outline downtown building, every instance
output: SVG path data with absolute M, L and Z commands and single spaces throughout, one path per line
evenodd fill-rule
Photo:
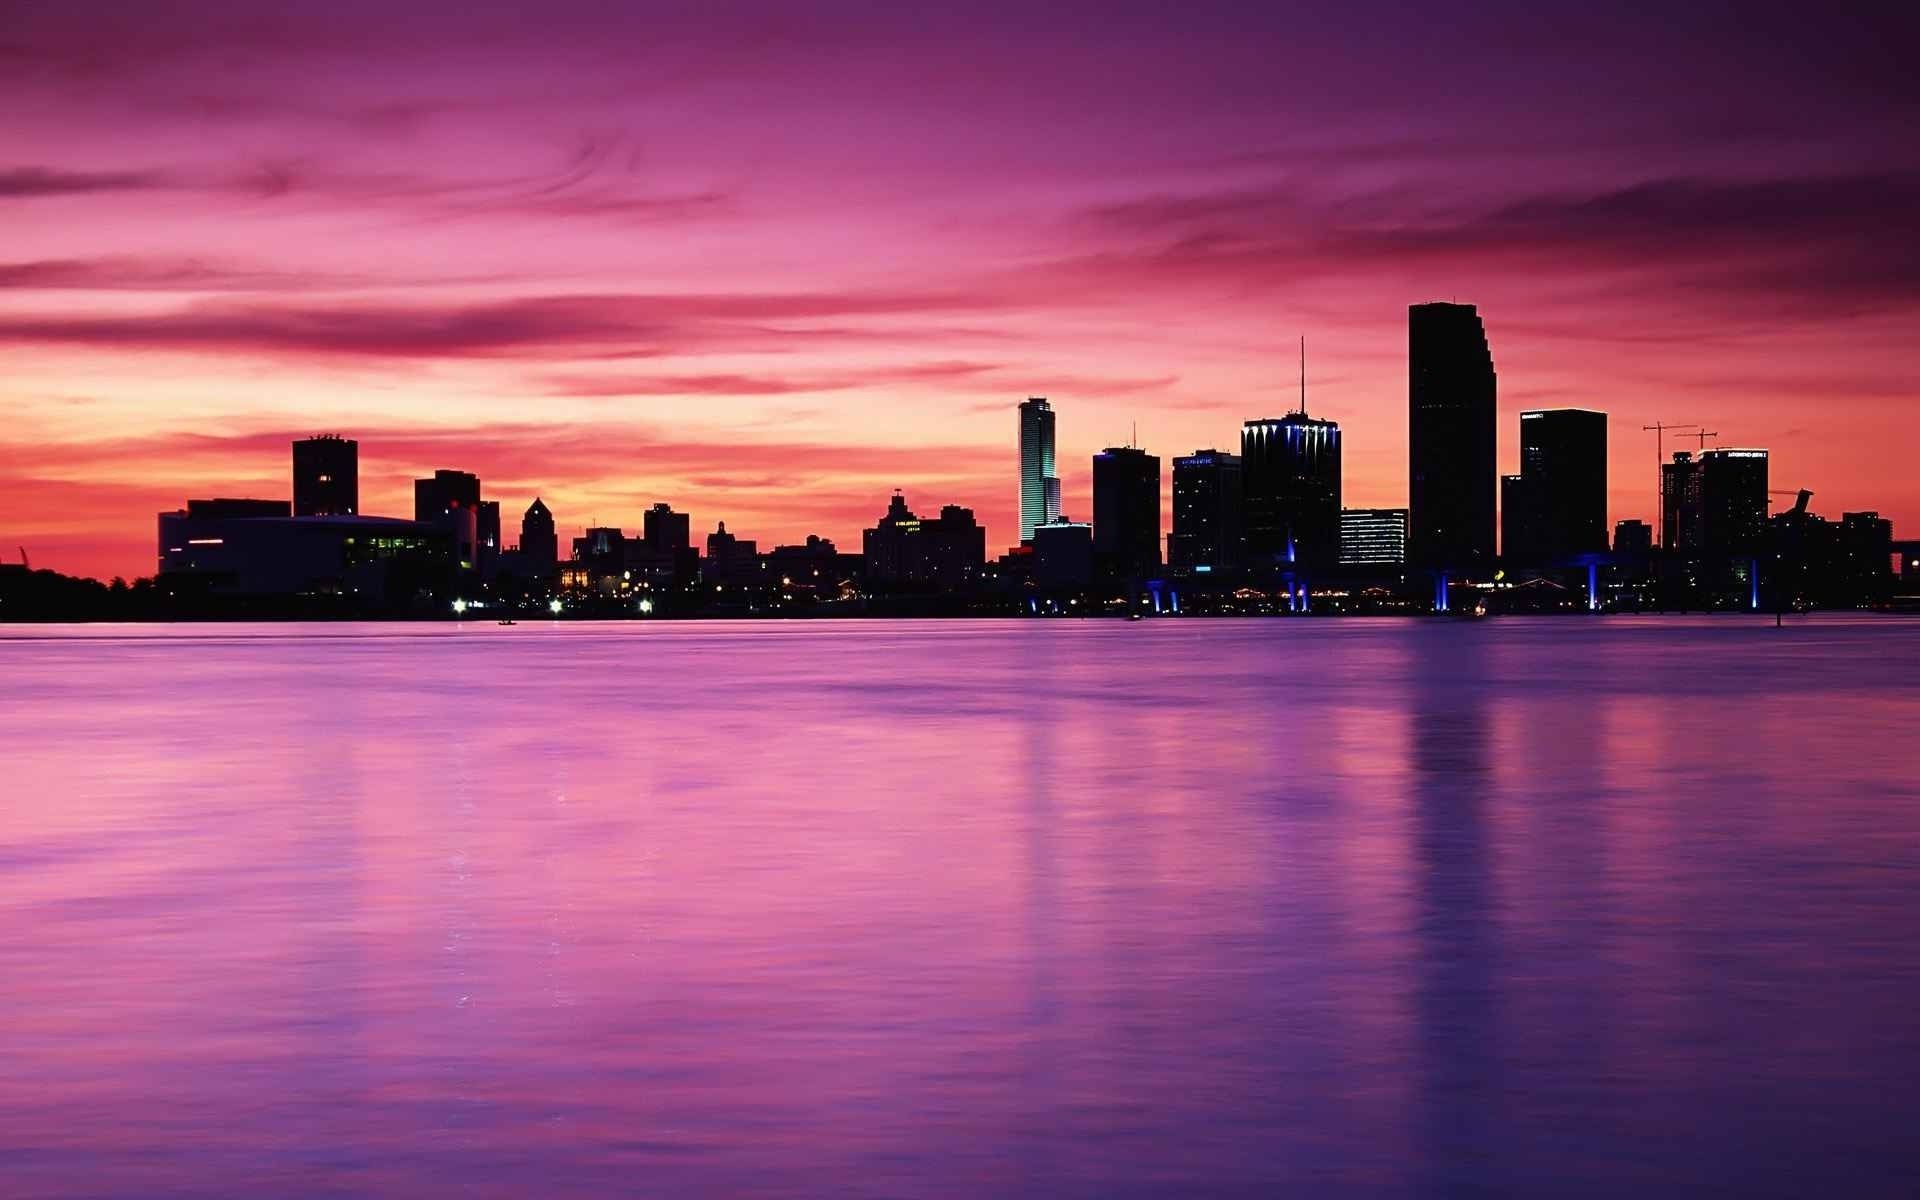
M 1169 569 L 1178 574 L 1226 572 L 1240 565 L 1242 548 L 1242 461 L 1238 455 L 1210 448 L 1173 459 L 1173 510 L 1167 557 Z
M 351 516 L 359 513 L 357 441 L 329 434 L 294 441 L 291 446 L 293 496 L 291 510 L 292 516 Z
M 1160 565 L 1160 525 L 1161 459 L 1137 447 L 1109 447 L 1093 457 L 1093 550 L 1102 569 L 1117 580 L 1138 581 L 1158 576 Z
M 414 481 L 414 518 L 416 522 L 436 524 L 449 531 L 457 563 L 463 569 L 491 574 L 500 551 L 501 521 L 498 501 L 482 501 L 480 479 L 474 474 L 457 470 L 439 469 L 430 477 Z
M 1343 509 L 1341 513 L 1340 551 L 1339 562 L 1344 567 L 1403 567 L 1406 562 L 1407 510 L 1403 508 Z
M 1662 465 L 1663 547 L 1670 553 L 1685 558 L 1712 558 L 1750 556 L 1759 551 L 1768 522 L 1769 455 L 1766 449 L 1717 448 L 1699 453 L 1675 452 L 1670 462 Z
M 902 493 L 894 492 L 887 510 L 873 527 L 863 531 L 863 567 L 866 581 L 870 588 L 954 592 L 969 590 L 981 580 L 986 560 L 985 527 L 977 523 L 971 509 L 955 505 L 942 506 L 939 518 L 921 519 L 908 508 Z
M 1586 555 L 1606 554 L 1608 550 L 1607 513 L 1608 423 L 1606 413 L 1581 409 L 1532 410 L 1520 414 L 1521 472 L 1501 477 L 1501 559 L 1511 564 L 1544 566 Z
M 1342 459 L 1340 429 L 1336 422 L 1312 418 L 1303 411 L 1280 417 L 1245 421 L 1241 441 L 1242 526 L 1245 564 L 1253 569 L 1329 567 L 1339 562 Z
M 1427 569 L 1474 572 L 1491 570 L 1495 559 L 1497 464 L 1497 376 L 1483 324 L 1474 305 L 1427 303 L 1409 307 L 1409 470 L 1408 557 L 1410 565 Z
M 1056 468 L 1055 443 L 1055 416 L 1046 398 L 1032 397 L 1019 405 L 1019 538 L 1022 543 L 1030 542 L 1036 527 L 1052 522 L 1060 516 L 1060 486 Z

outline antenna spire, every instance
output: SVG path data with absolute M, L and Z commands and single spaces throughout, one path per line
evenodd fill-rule
M 1300 412 L 1303 417 L 1307 415 L 1306 388 L 1306 364 L 1305 341 L 1304 335 L 1300 336 L 1300 374 L 1299 378 L 1300 394 Z

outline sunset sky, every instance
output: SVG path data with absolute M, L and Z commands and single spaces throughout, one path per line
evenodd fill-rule
M 1348 506 L 1406 503 L 1406 305 L 1453 297 L 1481 306 L 1500 375 L 1502 469 L 1513 469 L 1521 408 L 1583 405 L 1612 413 L 1612 519 L 1653 516 L 1656 420 L 1703 423 L 1723 444 L 1770 447 L 1775 489 L 1812 488 L 1820 513 L 1877 507 L 1904 537 L 1920 536 L 1920 86 L 1910 60 L 1920 18 L 1764 4 L 1700 4 L 1629 20 L 1603 6 L 1536 4 L 975 5 L 538 3 L 0 3 L 0 550 L 69 573 L 150 575 L 156 512 L 195 496 L 288 496 L 288 439 L 329 430 L 360 439 L 364 510 L 410 516 L 410 480 L 442 466 L 477 471 L 515 538 L 520 510 L 542 495 L 568 536 L 590 522 L 634 528 L 655 500 L 770 544 L 818 532 L 853 550 L 896 486 L 917 509 L 972 505 L 998 551 L 1016 538 L 1016 403 L 1031 394 L 1055 401 L 1065 510 L 1089 515 L 1089 454 L 1130 436 L 1165 459 L 1204 446 L 1236 448 L 1240 423 L 1294 404 L 1297 336 L 1308 337 L 1310 409 L 1344 425 Z

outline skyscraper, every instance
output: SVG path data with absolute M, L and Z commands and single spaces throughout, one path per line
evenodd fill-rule
M 1244 422 L 1241 445 L 1244 534 L 1247 564 L 1257 568 L 1278 565 L 1327 566 L 1338 562 L 1341 501 L 1341 445 L 1339 424 L 1297 412 L 1278 419 L 1266 418 Z
M 1758 551 L 1767 524 L 1768 450 L 1717 448 L 1697 455 L 1677 451 L 1661 471 L 1664 514 L 1663 547 L 1680 554 L 1711 557 L 1751 555 Z
M 1211 572 L 1225 570 L 1239 564 L 1241 544 L 1242 461 L 1237 455 L 1207 448 L 1174 459 L 1172 531 L 1168 541 L 1168 565 L 1175 570 Z
M 473 474 L 454 470 L 440 469 L 432 477 L 415 480 L 415 521 L 433 524 L 450 532 L 456 561 L 462 568 L 478 568 L 482 562 L 481 494 L 479 478 Z M 493 531 L 497 542 L 498 524 L 497 509 L 493 515 Z
M 1093 457 L 1093 540 L 1096 557 L 1120 579 L 1143 579 L 1157 575 L 1160 564 L 1160 458 L 1136 447 L 1110 447 Z
M 1607 552 L 1607 414 L 1579 409 L 1524 411 L 1520 416 L 1521 473 L 1501 478 L 1501 556 L 1509 562 L 1543 564 L 1584 554 Z
M 292 442 L 293 495 L 292 512 L 295 516 L 345 516 L 358 514 L 357 441 L 333 435 L 322 435 Z
M 1055 459 L 1055 416 L 1046 398 L 1033 397 L 1019 405 L 1020 431 L 1020 541 L 1030 541 L 1034 527 L 1050 522 L 1059 515 L 1060 498 Z
M 1495 554 L 1497 454 L 1497 380 L 1484 328 L 1474 305 L 1432 303 L 1409 306 L 1409 560 L 1412 565 L 1435 568 L 1472 569 L 1490 566 Z
M 550 511 L 540 498 L 536 498 L 523 515 L 520 534 L 519 551 L 528 568 L 540 575 L 550 573 L 557 564 L 558 546 L 556 524 Z

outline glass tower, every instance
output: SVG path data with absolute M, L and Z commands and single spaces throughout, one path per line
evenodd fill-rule
M 1059 487 L 1055 462 L 1055 416 L 1046 398 L 1033 397 L 1020 404 L 1020 490 L 1019 513 L 1020 539 L 1023 543 L 1031 540 L 1035 527 L 1050 523 L 1058 517 L 1060 510 Z

